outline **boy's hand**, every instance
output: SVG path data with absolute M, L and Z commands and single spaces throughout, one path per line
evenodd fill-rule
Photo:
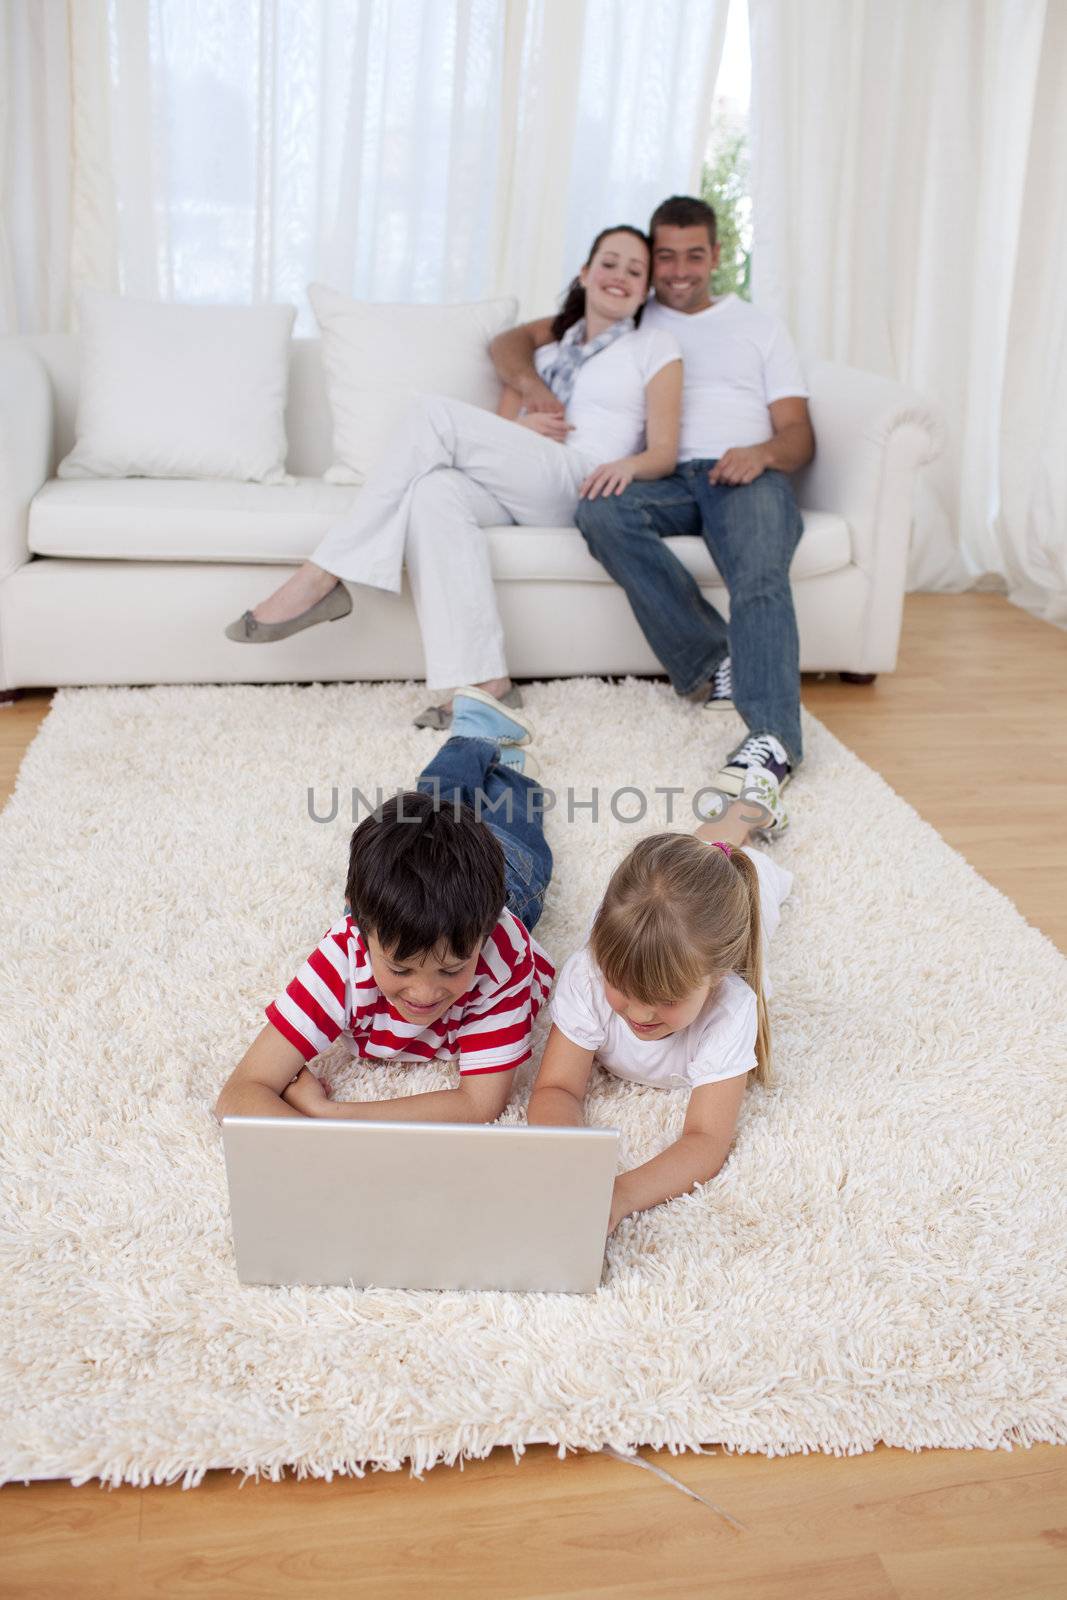
M 282 1093 L 281 1097 L 283 1101 L 302 1114 L 309 1117 L 321 1116 L 329 1098 L 328 1090 L 307 1067 L 303 1067 L 297 1076 Z

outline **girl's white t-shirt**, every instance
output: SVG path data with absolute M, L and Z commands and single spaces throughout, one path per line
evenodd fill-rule
M 682 358 L 679 345 L 670 332 L 642 326 L 620 337 L 584 362 L 578 371 L 565 416 L 575 429 L 567 438 L 567 447 L 597 465 L 635 454 L 645 448 L 646 386 L 665 365 Z M 535 368 L 542 377 L 558 351 L 558 342 L 541 346 L 535 353 Z
M 593 1050 L 601 1066 L 622 1079 L 661 1087 L 689 1089 L 745 1074 L 757 1065 L 755 1047 L 758 1020 L 756 995 L 744 979 L 731 972 L 717 985 L 700 1013 L 688 1027 L 659 1040 L 640 1040 L 609 1004 L 588 943 L 565 961 L 550 1003 L 550 1016 L 560 1031 L 581 1048 Z M 790 891 L 794 876 L 764 853 L 745 846 L 759 876 L 765 994 L 771 992 L 766 970 L 767 945 L 780 920 L 780 908 Z

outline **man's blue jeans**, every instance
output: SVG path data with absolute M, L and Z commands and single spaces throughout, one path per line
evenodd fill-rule
M 803 527 L 791 484 L 785 474 L 769 469 L 748 486 L 711 485 L 707 479 L 714 460 L 684 461 L 669 478 L 631 483 L 621 496 L 580 500 L 576 520 L 590 551 L 625 590 L 648 643 L 666 669 L 678 694 L 688 695 L 708 684 L 725 655 L 731 655 L 734 704 L 752 733 L 772 733 L 783 743 L 794 766 L 801 760 L 799 645 L 789 577 L 790 564 Z M 674 535 L 702 535 L 730 594 L 730 625 L 702 595 L 696 581 L 662 539 Z
M 505 857 L 506 905 L 531 931 L 541 916 L 545 894 L 551 877 L 553 858 L 543 830 L 543 791 L 538 783 L 498 761 L 499 747 L 489 740 L 453 736 L 446 741 L 420 775 L 416 787 L 421 792 L 429 794 L 443 807 L 459 801 L 467 805 L 497 836 Z

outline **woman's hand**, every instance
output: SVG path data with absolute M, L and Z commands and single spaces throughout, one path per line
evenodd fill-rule
M 573 429 L 573 425 L 569 423 L 563 413 L 529 412 L 516 420 L 520 425 L 556 442 L 565 443 L 568 435 Z
M 617 461 L 604 464 L 599 467 L 584 480 L 579 491 L 579 497 L 592 500 L 600 496 L 620 495 L 634 479 L 635 469 L 632 458 L 624 458 Z
M 305 1066 L 281 1095 L 282 1100 L 304 1116 L 314 1117 L 323 1115 L 323 1107 L 329 1102 L 329 1094 L 326 1086 Z

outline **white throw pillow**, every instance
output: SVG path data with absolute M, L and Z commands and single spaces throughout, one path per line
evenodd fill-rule
M 495 411 L 501 386 L 488 353 L 488 342 L 514 322 L 518 304 L 512 297 L 461 305 L 381 304 L 355 301 L 321 284 L 311 284 L 307 293 L 322 333 L 323 359 L 333 420 L 334 463 L 325 476 L 332 483 L 362 483 L 377 460 L 410 399 L 421 393 L 443 394 Z
M 142 301 L 86 289 L 80 294 L 80 377 L 75 447 L 58 468 L 60 478 L 105 477 L 196 478 L 285 483 L 286 434 L 284 418 L 288 378 L 289 341 L 295 313 L 293 306 L 193 306 Z

